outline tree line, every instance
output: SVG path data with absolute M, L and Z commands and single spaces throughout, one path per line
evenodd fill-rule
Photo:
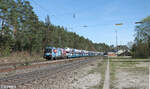
M 150 16 L 148 16 L 148 17 L 143 19 L 141 22 L 141 24 L 137 25 L 135 28 L 135 33 L 136 31 L 134 43 L 131 50 L 132 52 L 133 59 L 134 58 L 148 58 L 150 55 Z
M 103 43 L 94 43 L 90 40 L 73 32 L 70 32 L 66 30 L 68 29 L 61 26 L 56 26 L 51 23 L 50 18 L 48 15 L 45 19 L 45 21 L 40 21 L 38 18 L 38 17 L 33 10 L 33 7 L 31 6 L 29 1 L 23 0 L 0 0 L 0 56 L 6 56 L 13 52 L 17 52 L 26 51 L 32 55 L 33 51 L 35 53 L 41 53 L 43 49 L 47 46 L 60 47 L 65 48 L 63 47 L 68 47 L 72 48 L 97 51 L 101 51 L 105 52 L 109 50 L 109 46 L 107 44 Z

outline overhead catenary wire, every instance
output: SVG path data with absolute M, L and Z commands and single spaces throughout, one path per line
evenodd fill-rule
M 49 14 L 52 14 L 52 16 L 56 16 L 55 15 L 51 13 L 53 12 L 51 12 L 47 9 L 38 3 L 34 0 L 30 0 L 42 10 L 46 13 Z M 48 12 L 49 13 L 47 13 L 47 12 Z
M 73 19 L 76 19 L 76 13 L 71 13 L 57 14 L 57 15 L 53 13 L 50 11 L 48 10 L 50 9 L 47 9 L 41 5 L 36 1 L 34 0 L 30 0 L 36 5 L 48 15 L 51 17 L 56 18 L 54 19 L 58 19 L 56 20 L 62 23 L 64 21 L 62 17 L 62 16 L 67 15 L 71 15 Z M 50 14 L 51 14 L 51 15 L 50 16 Z M 61 16 L 61 17 L 60 18 L 60 16 Z
M 38 6 L 39 6 L 39 8 L 45 12 L 45 13 L 49 14 L 49 13 L 53 15 L 50 16 L 58 17 L 58 15 L 61 16 L 68 15 L 72 15 L 73 18 L 76 18 L 76 14 L 74 13 L 69 13 L 57 14 L 57 15 L 53 13 L 50 11 L 48 11 L 50 10 L 44 7 L 34 0 L 31 0 L 32 2 Z M 47 13 L 47 12 L 48 12 L 48 13 Z
M 78 11 L 78 13 L 76 10 L 76 14 L 74 10 L 74 13 L 67 13 L 59 14 L 55 14 L 50 11 L 48 11 L 50 10 L 46 8 L 41 5 L 35 0 L 28 0 L 31 1 L 35 4 L 42 10 L 46 13 L 48 14 L 46 15 L 50 15 L 50 17 L 58 18 L 57 19 L 58 21 L 63 22 L 64 20 L 63 21 L 62 16 L 71 15 L 74 20 L 73 21 L 73 25 L 75 20 L 75 23 L 79 24 L 77 25 L 79 26 L 75 26 L 67 27 L 72 29 L 77 28 L 85 28 L 89 27 L 87 28 L 94 27 L 98 27 L 96 26 L 100 27 L 98 26 L 104 26 L 105 25 L 110 26 L 108 25 L 112 26 L 112 24 L 102 24 L 98 23 L 100 24 L 95 24 L 91 25 L 85 24 L 84 25 L 82 24 L 81 26 L 77 20 L 78 14 L 81 13 L 88 11 L 88 7 L 87 10 L 82 11 Z M 60 18 L 60 16 L 61 16 L 61 17 Z
M 52 14 L 51 16 L 58 17 L 58 15 L 62 16 L 66 15 L 70 15 L 68 14 L 72 15 L 73 19 L 76 19 L 77 18 L 77 14 L 75 13 L 67 13 L 61 14 L 57 14 L 57 16 L 54 14 L 51 13 L 53 12 L 51 12 L 47 9 L 34 0 L 30 0 L 35 4 L 39 7 L 39 8 L 49 15 L 49 12 Z M 61 19 L 60 17 L 59 20 Z M 48 13 L 47 13 L 47 12 L 48 12 Z

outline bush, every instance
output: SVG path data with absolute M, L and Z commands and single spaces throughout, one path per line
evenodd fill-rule
M 150 49 L 148 44 L 146 43 L 139 43 L 135 45 L 133 45 L 132 52 L 132 57 L 135 58 L 148 58 L 149 56 L 149 52 L 150 54 L 149 49 Z
M 11 52 L 11 48 L 9 47 L 5 47 L 7 48 L 4 48 L 0 50 L 1 52 L 0 51 L 1 55 L 2 56 L 9 56 Z

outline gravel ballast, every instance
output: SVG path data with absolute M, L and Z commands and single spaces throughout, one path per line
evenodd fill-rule
M 26 84 L 28 85 L 20 86 L 24 89 L 96 89 L 92 87 L 94 86 L 98 86 L 101 80 L 101 74 L 99 73 L 89 73 L 89 71 L 95 67 L 97 67 L 97 61 L 93 61 L 93 62 L 87 64 L 79 67 L 80 68 L 74 69 L 76 70 L 66 71 L 60 72 L 54 75 L 52 75 L 42 79 L 43 80 L 37 80 L 35 81 L 31 84 Z M 100 62 L 99 60 L 98 62 Z

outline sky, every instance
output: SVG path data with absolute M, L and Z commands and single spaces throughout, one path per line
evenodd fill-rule
M 117 30 L 118 41 L 118 45 L 124 45 L 134 40 L 134 36 L 135 32 L 134 30 L 136 25 L 135 22 L 140 21 L 144 18 L 150 15 L 150 0 L 29 0 L 31 4 L 33 7 L 33 9 L 41 21 L 44 21 L 46 16 L 49 15 L 51 20 L 51 23 L 55 25 L 59 25 L 69 29 L 68 30 L 68 31 L 75 32 L 81 36 L 85 36 L 84 37 L 89 39 L 96 43 L 105 43 L 109 45 L 116 45 L 116 37 L 115 30 Z M 119 26 L 114 25 L 119 23 L 123 23 L 123 25 Z M 86 26 L 88 27 L 83 27 Z

